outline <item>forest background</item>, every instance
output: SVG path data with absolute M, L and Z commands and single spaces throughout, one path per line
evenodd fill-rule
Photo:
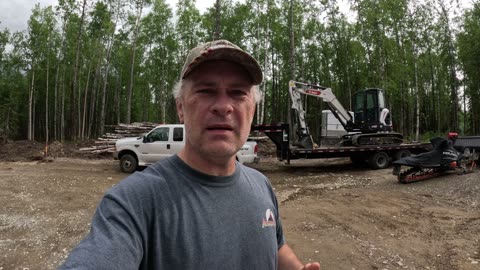
M 354 92 L 369 87 L 384 88 L 396 131 L 413 140 L 427 140 L 435 135 L 443 136 L 450 131 L 456 131 L 463 135 L 480 135 L 480 0 L 472 0 L 472 7 L 464 10 L 456 0 L 348 0 L 349 14 L 341 13 L 335 0 L 247 0 L 240 2 L 229 0 L 218 0 L 202 14 L 191 0 L 178 0 L 174 10 L 163 0 L 59 0 L 57 5 L 42 7 L 38 4 L 32 9 L 26 31 L 0 30 L 0 135 L 13 140 L 76 141 L 100 137 L 114 124 L 137 122 L 176 123 L 175 103 L 171 91 L 178 78 L 186 51 L 201 42 L 216 39 L 228 39 L 250 52 L 259 60 L 266 78 L 260 89 L 265 99 L 258 104 L 255 123 L 275 123 L 288 121 L 290 108 L 287 81 L 294 79 L 330 87 L 347 109 L 351 109 L 351 97 Z M 328 106 L 320 99 L 304 98 L 309 126 L 317 136 L 320 130 L 321 111 Z

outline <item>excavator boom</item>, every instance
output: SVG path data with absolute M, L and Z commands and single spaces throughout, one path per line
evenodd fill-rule
M 292 98 L 292 108 L 297 109 L 303 107 L 301 101 L 300 94 L 317 97 L 322 99 L 323 101 L 327 103 L 332 112 L 342 125 L 344 129 L 350 132 L 353 131 L 352 127 L 353 121 L 353 117 L 342 105 L 338 100 L 330 88 L 317 85 L 310 84 L 293 81 L 291 80 L 289 83 L 289 91 Z M 306 126 L 306 122 L 302 124 Z

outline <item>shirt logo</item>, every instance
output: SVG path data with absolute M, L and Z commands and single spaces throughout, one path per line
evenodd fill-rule
M 262 221 L 262 228 L 269 227 L 275 227 L 276 225 L 276 224 L 273 212 L 269 209 L 267 209 L 265 215 L 265 216 Z

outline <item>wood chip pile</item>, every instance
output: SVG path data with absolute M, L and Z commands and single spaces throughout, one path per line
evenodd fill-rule
M 115 129 L 113 133 L 107 133 L 102 136 L 96 140 L 92 146 L 80 148 L 79 150 L 84 152 L 88 152 L 94 154 L 109 153 L 113 153 L 115 150 L 115 144 L 118 139 L 129 137 L 139 137 L 143 135 L 155 127 L 160 124 L 145 122 L 138 122 L 130 124 L 125 124 L 111 125 L 106 127 Z

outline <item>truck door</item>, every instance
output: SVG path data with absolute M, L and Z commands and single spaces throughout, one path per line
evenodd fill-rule
M 161 159 L 172 155 L 171 147 L 170 145 L 171 141 L 169 141 L 169 135 L 173 132 L 170 132 L 171 127 L 158 127 L 148 134 L 145 138 L 145 142 L 141 146 L 140 152 L 142 156 L 143 161 L 147 164 L 152 164 Z

